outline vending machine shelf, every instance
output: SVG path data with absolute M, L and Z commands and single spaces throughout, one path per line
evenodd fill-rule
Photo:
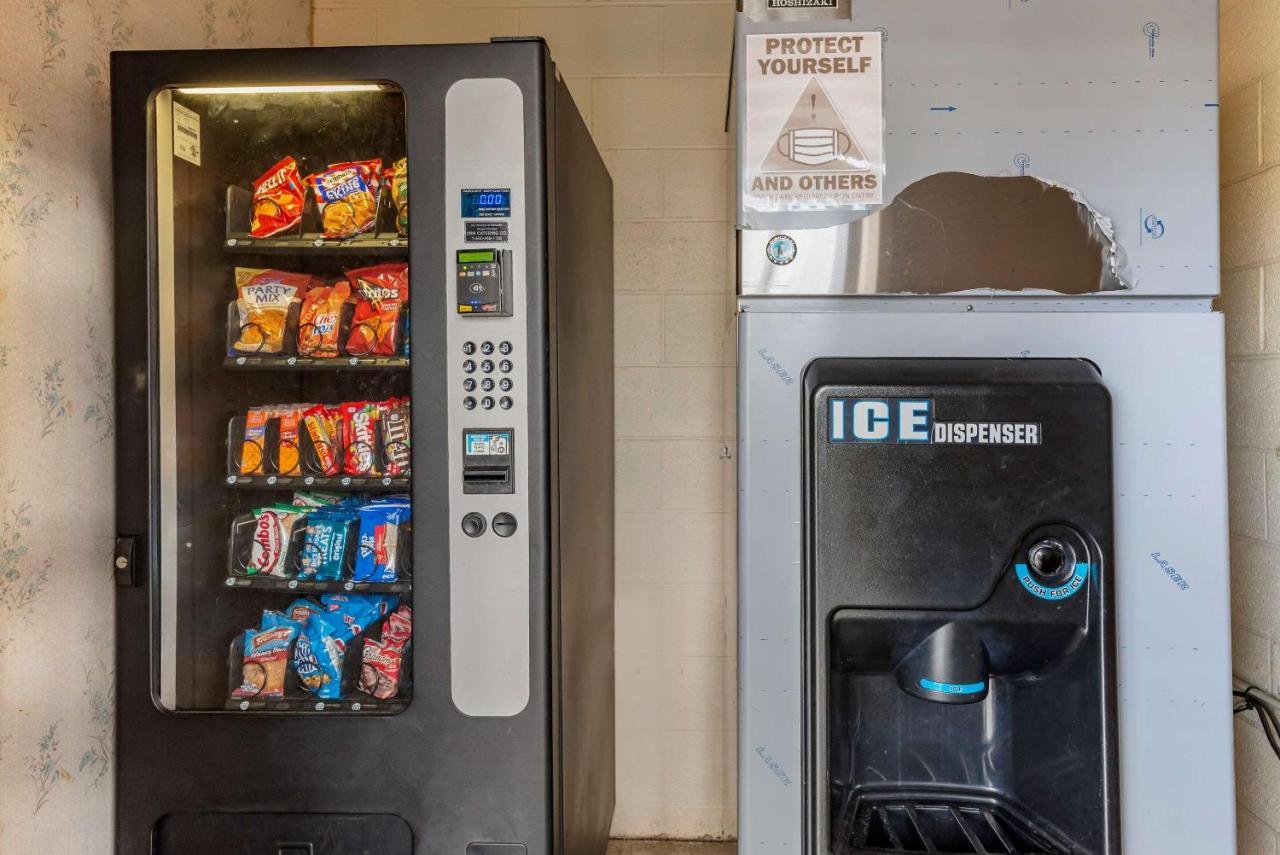
M 226 710 L 258 713 L 267 712 L 283 713 L 352 714 L 385 715 L 399 713 L 408 707 L 408 701 L 400 699 L 385 701 L 370 698 L 365 700 L 357 699 L 346 699 L 322 701 L 317 699 L 261 701 L 229 699 L 226 703 Z
M 367 357 L 345 356 L 326 358 L 318 358 L 287 355 L 241 355 L 225 357 L 224 367 L 235 370 L 305 370 L 332 371 L 355 370 L 408 370 L 410 363 L 409 357 Z
M 312 196 L 308 194 L 304 205 L 301 222 L 294 229 L 264 238 L 255 238 L 250 233 L 250 218 L 254 195 L 247 188 L 231 185 L 226 190 L 226 224 L 225 247 L 228 252 L 238 253 L 289 254 L 360 254 L 384 256 L 406 256 L 408 249 L 408 237 L 396 231 L 396 209 L 387 192 L 379 194 L 377 221 L 373 230 L 367 233 L 343 238 L 326 237 L 320 229 L 321 222 Z
M 231 474 L 226 477 L 227 487 L 242 489 L 296 489 L 300 487 L 345 491 L 401 491 L 408 490 L 411 483 L 410 478 L 385 476 L 377 477 L 347 476 L 343 475 L 330 477 L 303 475 L 305 476 L 286 476 L 266 475 L 248 476 Z
M 228 576 L 225 581 L 228 588 L 276 591 L 291 593 L 317 593 L 340 592 L 399 594 L 409 593 L 412 588 L 412 582 L 407 580 L 394 582 L 362 582 L 347 580 L 317 581 L 265 575 L 253 576 Z

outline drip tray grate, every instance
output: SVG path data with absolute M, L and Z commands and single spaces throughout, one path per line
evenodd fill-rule
M 961 855 L 1071 855 L 1072 850 L 1054 841 L 1050 833 L 1037 827 L 1039 823 L 993 801 L 960 797 L 920 798 L 865 797 L 858 800 L 850 837 L 849 855 L 879 855 L 883 853 L 957 853 Z

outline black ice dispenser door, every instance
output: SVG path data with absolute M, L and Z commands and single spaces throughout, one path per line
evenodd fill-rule
M 806 373 L 807 491 L 806 599 L 810 657 L 807 666 L 810 850 L 825 853 L 1003 853 L 1007 855 L 1114 855 L 1119 852 L 1112 545 L 1110 398 L 1095 366 L 1082 360 L 824 360 L 815 361 Z

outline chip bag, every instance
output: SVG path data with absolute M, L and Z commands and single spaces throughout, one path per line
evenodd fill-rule
M 403 505 L 387 505 L 375 503 L 360 508 L 358 512 L 359 520 L 358 549 L 352 577 L 353 581 L 386 583 L 397 581 L 401 558 L 400 541 L 401 525 L 408 519 L 409 509 Z
M 392 356 L 396 354 L 402 309 L 407 303 L 409 291 L 408 264 L 400 262 L 391 262 L 350 271 L 346 274 L 356 301 L 351 327 L 347 342 L 347 352 L 352 355 Z
M 299 446 L 299 433 L 302 416 L 312 405 L 306 404 L 283 407 L 276 410 L 279 420 L 278 457 L 278 474 L 284 476 L 296 476 L 301 474 Z
M 305 198 L 306 186 L 299 172 L 295 158 L 287 155 L 254 182 L 250 235 L 256 238 L 266 238 L 295 227 L 301 222 Z
M 302 686 L 322 699 L 336 699 L 342 696 L 342 667 L 347 641 L 351 636 L 345 634 L 340 618 L 325 611 L 314 612 L 298 637 L 293 652 L 293 667 Z
M 238 337 L 232 348 L 238 353 L 273 354 L 282 352 L 289 311 L 294 301 L 310 286 L 312 277 L 306 274 L 267 269 L 261 270 L 237 268 L 235 273 L 238 293 L 237 306 L 240 325 Z
M 349 300 L 351 293 L 350 282 L 343 280 L 328 286 L 312 286 L 303 298 L 298 326 L 297 345 L 299 355 L 307 357 L 335 357 L 339 355 L 339 338 L 341 314 L 344 304 Z
M 373 229 L 376 221 L 378 184 L 381 167 L 381 160 L 332 164 L 325 170 L 309 177 L 308 182 L 312 187 L 322 222 L 323 236 L 331 238 L 350 237 Z
M 384 179 L 390 191 L 391 197 L 397 212 L 396 222 L 397 232 L 401 235 L 407 235 L 408 223 L 408 181 L 407 158 L 401 158 L 388 168 L 384 175 Z

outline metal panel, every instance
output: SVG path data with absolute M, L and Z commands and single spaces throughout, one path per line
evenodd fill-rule
M 870 0 L 856 4 L 852 22 L 754 23 L 739 15 L 736 78 L 741 84 L 746 69 L 741 40 L 747 33 L 819 30 L 881 31 L 885 32 L 886 202 L 917 180 L 946 170 L 985 175 L 1030 175 L 1073 188 L 1113 223 L 1124 254 L 1121 271 L 1138 296 L 1218 294 L 1218 153 L 1217 2 L 1085 0 L 1070 4 L 991 0 L 942 5 L 921 0 Z M 739 225 L 770 232 L 824 227 L 856 218 L 852 211 L 757 215 L 739 210 Z M 752 276 L 756 247 L 769 235 L 744 239 L 743 293 L 757 293 L 758 278 Z M 744 108 L 742 85 L 738 86 L 739 110 Z
M 448 437 L 455 445 L 448 457 L 450 584 L 451 694 L 458 709 L 471 716 L 511 716 L 521 711 L 529 701 L 530 649 L 529 455 L 539 451 L 529 447 L 528 366 L 536 352 L 529 348 L 525 226 L 525 210 L 531 203 L 525 196 L 524 100 L 518 85 L 508 79 L 467 79 L 451 85 L 445 99 L 445 179 L 441 213 L 445 227 L 446 250 L 441 276 L 446 285 L 443 306 L 446 323 Z M 512 188 L 509 247 L 513 264 L 510 318 L 459 314 L 453 285 L 456 275 L 454 250 L 466 248 L 460 199 L 463 188 Z M 467 495 L 463 491 L 461 442 L 465 428 L 514 428 L 514 490 L 512 494 Z M 463 380 L 497 379 L 504 376 L 514 380 L 512 409 L 463 409 Z M 504 342 L 512 343 L 511 355 L 464 354 L 463 343 Z M 460 525 L 464 514 L 481 513 L 490 524 L 480 537 L 467 536 Z M 491 525 L 496 513 L 514 514 L 518 525 L 512 536 L 499 537 Z M 464 370 L 464 363 L 499 362 L 505 358 L 514 363 L 512 372 Z M 499 398 L 477 390 L 472 400 Z
M 1223 328 L 1221 315 L 1201 313 L 998 312 L 806 312 L 804 302 L 772 300 L 739 315 L 739 743 L 740 851 L 757 855 L 804 851 L 801 809 L 802 735 L 801 472 L 803 371 L 815 357 L 1085 357 L 1098 365 L 1113 399 L 1122 836 L 1125 852 L 1182 855 L 1233 851 L 1234 825 L 1226 501 Z

